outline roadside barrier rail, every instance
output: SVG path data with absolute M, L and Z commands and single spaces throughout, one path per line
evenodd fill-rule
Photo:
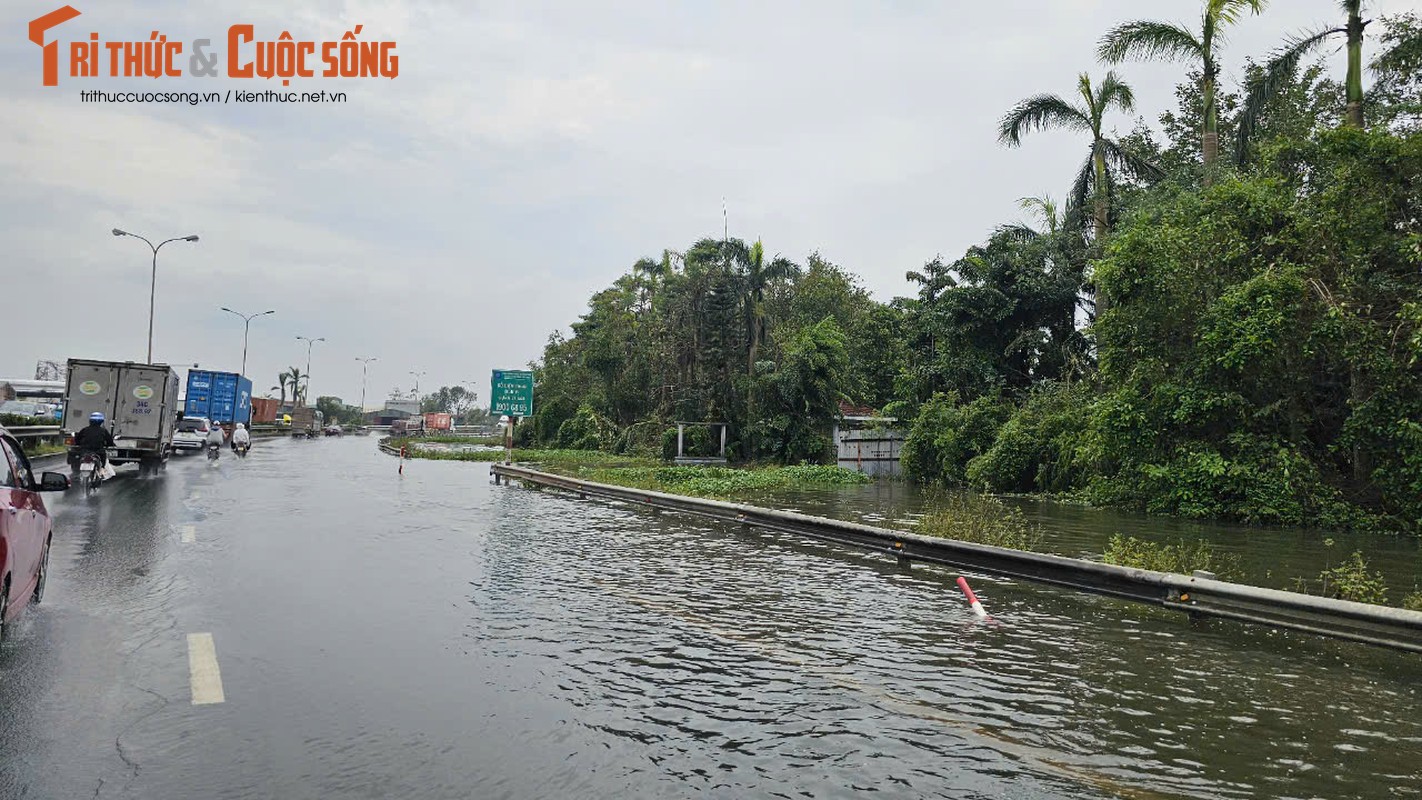
M 60 426 L 56 425 L 52 426 L 10 426 L 5 429 L 17 439 L 32 438 L 41 438 L 56 437 L 62 435 L 62 430 Z
M 921 561 L 1125 599 L 1185 612 L 1192 617 L 1214 617 L 1281 628 L 1413 652 L 1422 652 L 1422 612 L 1308 595 L 1217 580 L 1207 573 L 1186 576 L 940 538 L 797 513 L 590 482 L 515 465 L 495 464 L 490 469 L 495 478 L 560 489 L 586 497 L 598 497 L 710 517 L 733 523 L 796 534 L 884 554 L 908 561 Z

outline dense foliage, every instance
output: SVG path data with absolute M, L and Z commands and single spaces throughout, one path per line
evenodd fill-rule
M 1004 143 L 1031 147 L 1024 134 L 1048 126 L 1080 131 L 1091 150 L 1060 205 L 1045 195 L 1022 202 L 1036 219 L 1003 224 L 957 259 L 937 258 L 907 274 L 911 295 L 878 303 L 845 271 L 814 254 L 802 265 L 766 256 L 760 243 L 708 240 L 640 262 L 591 302 L 569 338 L 555 333 L 536 367 L 537 416 L 520 428 L 520 440 L 534 445 L 670 455 L 675 421 L 729 423 L 729 453 L 736 460 L 828 461 L 830 430 L 842 401 L 879 409 L 908 428 L 903 465 L 918 478 L 996 491 L 1072 493 L 1087 500 L 1185 516 L 1234 518 L 1248 522 L 1422 529 L 1422 69 L 1422 25 L 1414 14 L 1385 18 L 1358 29 L 1356 2 L 1312 40 L 1290 39 L 1263 63 L 1244 62 L 1240 87 L 1225 87 L 1217 29 L 1253 23 L 1262 3 L 1208 1 L 1202 29 L 1128 22 L 1103 39 L 1102 54 L 1112 61 L 1169 55 L 1186 63 L 1173 107 L 1154 128 L 1139 120 L 1125 136 L 1110 131 L 1105 112 L 1139 103 L 1120 75 L 1079 79 L 1076 101 L 1044 93 L 1012 107 L 999 129 Z M 1348 48 L 1348 75 L 1335 77 L 1305 58 L 1331 36 Z M 719 445 L 704 428 L 688 428 L 688 447 L 702 455 Z

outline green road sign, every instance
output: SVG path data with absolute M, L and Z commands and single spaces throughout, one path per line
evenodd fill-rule
M 507 415 L 511 417 L 529 417 L 533 415 L 533 375 L 531 371 L 521 370 L 494 370 L 492 380 L 492 402 L 491 413 L 497 415 Z

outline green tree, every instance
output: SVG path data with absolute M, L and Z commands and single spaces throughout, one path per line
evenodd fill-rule
M 844 332 L 831 316 L 802 329 L 784 346 L 783 355 L 771 373 L 760 378 L 758 389 L 760 396 L 757 406 L 765 410 L 764 416 L 757 422 L 761 434 L 756 437 L 767 453 L 783 463 L 818 462 L 826 460 L 833 445 L 828 435 L 838 414 L 838 404 L 844 397 L 844 386 L 849 373 L 848 345 Z
M 1136 21 L 1123 24 L 1108 32 L 1099 43 L 1098 52 L 1100 58 L 1109 63 L 1118 63 L 1131 58 L 1193 62 L 1199 65 L 1203 121 L 1201 132 L 1201 154 L 1205 169 L 1205 183 L 1211 182 L 1219 150 L 1218 112 L 1216 100 L 1217 85 L 1221 69 L 1217 56 L 1217 48 L 1225 41 L 1225 30 L 1238 22 L 1241 16 L 1249 12 L 1260 14 L 1267 0 L 1205 0 L 1200 29 L 1196 32 L 1179 24 L 1159 21 Z
M 1090 151 L 1073 184 L 1072 199 L 1078 207 L 1084 208 L 1089 198 L 1094 208 L 1093 220 L 1096 241 L 1104 240 L 1109 224 L 1111 171 L 1141 179 L 1159 178 L 1159 169 L 1106 136 L 1104 129 L 1105 116 L 1113 106 L 1126 113 L 1134 109 L 1133 91 L 1112 72 L 1108 72 L 1098 88 L 1093 89 L 1090 76 L 1083 72 L 1078 79 L 1079 104 L 1071 104 L 1057 95 L 1043 94 L 1025 99 L 1004 116 L 999 125 L 999 141 L 1010 147 L 1020 146 L 1023 134 L 1033 130 L 1059 128 L 1086 133 L 1092 138 Z

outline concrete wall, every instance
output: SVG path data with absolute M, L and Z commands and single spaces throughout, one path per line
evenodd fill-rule
M 873 476 L 896 476 L 901 474 L 900 457 L 904 439 L 904 432 L 893 429 L 883 429 L 847 430 L 836 427 L 833 434 L 838 454 L 838 466 Z

